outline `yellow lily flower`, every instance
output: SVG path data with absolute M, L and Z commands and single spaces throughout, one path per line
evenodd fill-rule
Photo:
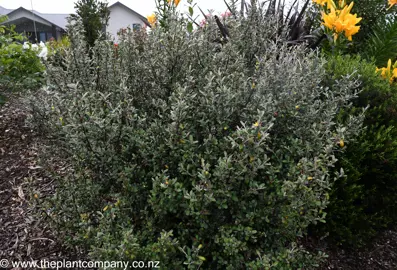
M 333 30 L 335 21 L 337 20 L 337 15 L 335 9 L 332 8 L 330 13 L 326 14 L 327 13 L 322 12 L 323 23 L 322 24 L 328 28 L 328 29 Z
M 357 14 L 351 14 L 350 12 L 354 4 L 353 2 L 348 6 L 344 6 L 343 10 L 336 10 L 333 8 L 331 8 L 329 13 L 327 14 L 323 12 L 322 14 L 323 22 L 322 24 L 329 29 L 335 32 L 334 35 L 334 42 L 338 38 L 339 34 L 343 32 L 348 40 L 352 41 L 352 36 L 358 33 L 360 26 L 355 25 L 363 19 L 361 18 L 357 18 Z
M 397 77 L 397 61 L 395 62 L 393 66 L 392 65 L 391 59 L 389 59 L 388 62 L 387 67 L 380 68 L 376 68 L 376 73 L 381 72 L 381 74 L 379 74 L 383 77 L 381 78 L 388 79 L 390 84 L 392 84 Z
M 154 13 L 152 14 L 148 16 L 147 15 L 147 19 L 151 26 L 154 26 L 157 21 L 157 18 L 155 14 Z

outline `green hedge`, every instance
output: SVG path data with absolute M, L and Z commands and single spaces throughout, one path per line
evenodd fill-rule
M 330 197 L 330 203 L 327 209 L 327 223 L 321 226 L 321 230 L 330 232 L 329 239 L 336 244 L 359 245 L 366 243 L 382 229 L 394 224 L 397 219 L 397 119 L 397 88 L 395 84 L 391 85 L 375 73 L 375 65 L 357 57 L 343 56 L 329 57 L 326 67 L 329 81 L 340 79 L 343 75 L 355 73 L 354 77 L 359 80 L 362 91 L 357 99 L 353 101 L 356 109 L 368 107 L 364 124 L 366 128 L 356 141 L 347 144 L 347 151 L 338 157 L 337 169 L 341 168 L 345 169 L 346 177 L 338 180 L 333 187 Z

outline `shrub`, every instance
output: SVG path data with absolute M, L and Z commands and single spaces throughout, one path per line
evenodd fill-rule
M 95 42 L 100 36 L 100 34 L 108 24 L 110 11 L 109 11 L 107 2 L 104 2 L 96 0 L 78 0 L 75 4 L 76 14 L 72 14 L 71 18 L 75 20 L 80 19 L 83 24 L 83 28 L 85 39 L 87 46 L 93 46 Z
M 23 49 L 21 42 L 24 37 L 14 32 L 14 27 L 8 27 L 0 24 L 0 93 L 7 91 L 11 91 L 31 89 L 36 89 L 42 84 L 44 67 L 35 51 Z M 4 17 L 0 17 L 0 23 L 3 19 Z
M 49 41 L 46 45 L 48 49 L 48 61 L 53 65 L 55 65 L 61 67 L 66 68 L 64 61 L 64 59 L 66 52 L 70 47 L 70 42 L 68 37 L 63 35 L 62 39 L 58 40 L 53 40 Z
M 196 269 L 201 266 L 205 269 L 301 269 L 314 267 L 323 255 L 309 253 L 298 243 L 310 224 L 324 221 L 329 189 L 334 179 L 329 172 L 336 161 L 334 154 L 343 151 L 343 142 L 349 143 L 360 128 L 362 115 L 352 116 L 342 125 L 334 121 L 339 112 L 350 107 L 350 100 L 356 96 L 356 82 L 347 76 L 324 88 L 321 83 L 325 77 L 324 60 L 317 53 L 308 51 L 302 46 L 288 45 L 274 15 L 268 15 L 259 5 L 249 9 L 246 17 L 233 16 L 228 25 L 229 37 L 219 38 L 217 23 L 210 18 L 203 29 L 186 33 L 186 21 L 168 16 L 166 30 L 158 26 L 149 33 L 134 31 L 124 35 L 117 46 L 117 55 L 112 44 L 98 40 L 88 56 L 82 33 L 82 24 L 77 21 L 69 31 L 71 47 L 65 54 L 66 71 L 54 65 L 48 68 L 50 86 L 38 101 L 47 126 L 59 136 L 58 147 L 69 153 L 75 172 L 61 181 L 56 196 L 43 205 L 52 209 L 52 217 L 64 230 L 70 244 L 80 244 L 90 248 L 91 257 L 103 260 L 159 260 L 164 269 Z
M 381 78 L 379 74 L 375 74 L 375 65 L 360 59 L 359 57 L 339 56 L 329 59 L 326 67 L 329 83 L 355 71 L 355 76 L 360 82 L 362 91 L 354 103 L 354 108 L 363 108 L 369 105 L 364 122 L 366 128 L 357 140 L 353 142 L 344 154 L 338 156 L 339 160 L 336 167 L 345 169 L 346 178 L 337 179 L 330 195 L 330 203 L 327 209 L 326 224 L 322 224 L 322 230 L 330 233 L 330 240 L 337 244 L 360 245 L 365 243 L 380 230 L 395 223 L 397 216 L 395 195 L 397 191 L 397 125 L 397 89 L 395 85 L 390 85 L 388 81 Z

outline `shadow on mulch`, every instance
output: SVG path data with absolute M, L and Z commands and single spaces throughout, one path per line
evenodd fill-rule
M 64 260 L 83 259 L 84 256 L 73 251 L 66 251 L 62 245 L 57 239 L 56 234 L 51 230 L 44 214 L 40 216 L 33 200 L 39 199 L 39 194 L 52 194 L 55 189 L 51 176 L 38 165 L 38 150 L 46 141 L 25 125 L 27 111 L 20 100 L 15 97 L 0 107 L 0 260 L 5 258 L 9 261 L 54 260 Z M 31 191 L 34 186 L 34 192 Z
M 301 244 L 308 250 L 314 253 L 320 251 L 328 255 L 327 260 L 317 269 L 326 270 L 334 269 L 349 270 L 397 270 L 397 229 L 390 229 L 379 233 L 373 240 L 374 241 L 361 248 L 356 249 L 339 247 L 330 244 L 325 240 L 317 239 L 316 237 L 310 236 L 303 238 Z

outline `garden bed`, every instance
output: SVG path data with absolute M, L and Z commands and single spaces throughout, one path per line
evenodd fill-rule
M 70 252 L 66 253 L 62 248 L 62 244 L 57 241 L 54 232 L 50 229 L 46 220 L 46 215 L 40 215 L 40 210 L 36 208 L 35 200 L 40 200 L 37 194 L 32 194 L 33 189 L 42 196 L 54 193 L 54 182 L 46 171 L 38 165 L 40 159 L 38 153 L 40 147 L 44 146 L 46 140 L 24 124 L 28 113 L 20 100 L 12 97 L 10 101 L 0 108 L 0 225 L 0 258 L 5 258 L 9 260 L 24 260 L 61 259 L 72 256 Z M 54 165 L 60 172 L 64 169 L 59 162 L 54 161 Z
M 42 148 L 51 145 L 48 140 L 26 126 L 25 121 L 28 113 L 20 99 L 13 98 L 0 109 L 0 224 L 0 258 L 6 258 L 10 260 L 38 260 L 42 259 L 53 260 L 71 259 L 76 258 L 81 260 L 84 255 L 75 251 L 65 251 L 56 236 L 63 233 L 53 231 L 49 228 L 46 215 L 39 217 L 40 210 L 35 207 L 35 201 L 34 194 L 39 193 L 41 197 L 52 194 L 55 190 L 55 181 L 51 178 L 50 173 L 38 165 L 40 161 L 39 153 Z M 324 251 L 330 256 L 320 269 L 361 269 L 376 270 L 380 269 L 391 270 L 397 268 L 397 232 L 393 230 L 387 230 L 377 237 L 373 243 L 360 250 L 345 250 L 341 249 L 333 250 L 323 247 Z M 68 170 L 61 160 L 54 160 L 46 163 L 53 164 L 52 169 L 56 170 L 58 174 L 62 175 L 62 171 Z M 310 246 L 316 249 L 326 245 L 312 242 Z

